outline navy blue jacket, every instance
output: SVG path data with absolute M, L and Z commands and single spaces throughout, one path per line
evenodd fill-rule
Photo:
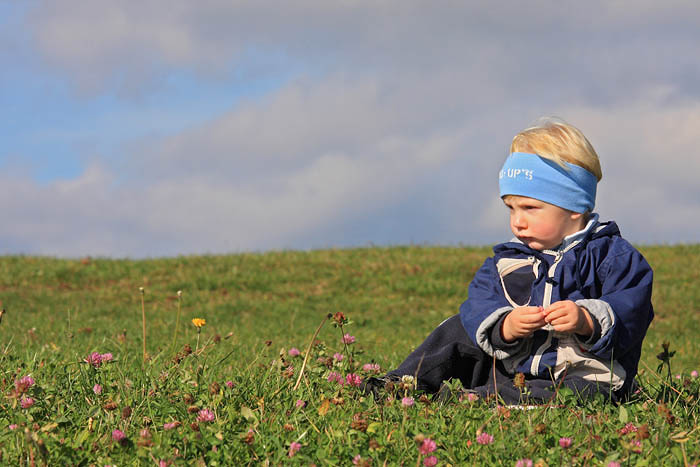
M 653 316 L 651 300 L 653 271 L 641 254 L 623 238 L 615 222 L 599 223 L 595 214 L 585 229 L 569 237 L 555 250 L 533 250 L 516 240 L 494 246 L 494 256 L 487 259 L 470 283 L 467 300 L 460 307 L 461 321 L 470 338 L 484 351 L 502 361 L 509 373 L 523 372 L 529 377 L 555 380 L 564 375 L 577 375 L 589 380 L 607 383 L 618 393 L 626 393 L 631 386 L 640 360 L 642 341 Z M 500 336 L 500 327 L 504 318 L 513 308 L 526 305 L 548 307 L 552 302 L 570 300 L 587 309 L 595 324 L 594 334 L 588 338 L 556 332 L 549 324 L 532 335 L 506 344 Z

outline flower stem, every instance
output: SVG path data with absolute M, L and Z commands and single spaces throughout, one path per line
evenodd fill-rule
M 176 343 L 177 333 L 178 335 L 180 317 L 181 309 L 181 303 L 182 291 L 177 291 L 178 300 L 177 313 L 175 330 L 174 331 L 173 341 L 172 345 L 173 351 Z
M 346 354 L 348 357 L 349 362 L 347 363 L 352 363 L 354 359 L 353 360 L 353 356 L 350 352 L 350 349 L 349 349 L 344 337 L 345 335 L 344 329 L 342 324 L 341 322 L 339 326 L 341 337 L 341 341 L 343 344 L 344 350 Z
M 315 339 L 318 334 L 323 326 L 328 320 L 332 318 L 332 315 L 329 313 L 323 320 L 316 330 L 311 339 L 307 348 L 303 362 L 296 382 L 292 390 L 295 391 L 297 390 L 301 382 L 308 359 Z
M 145 364 L 146 358 L 146 324 L 145 305 L 145 301 L 144 297 L 145 291 L 142 286 L 140 289 L 141 294 L 142 316 L 142 326 L 143 348 L 143 361 Z

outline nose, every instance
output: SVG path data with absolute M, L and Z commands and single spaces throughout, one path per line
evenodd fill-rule
M 527 226 L 524 216 L 520 212 L 516 211 L 514 211 L 511 216 L 511 224 L 514 229 L 521 230 L 526 228 Z

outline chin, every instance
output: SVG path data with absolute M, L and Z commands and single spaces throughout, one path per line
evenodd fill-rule
M 519 240 L 524 244 L 531 248 L 536 249 L 540 249 L 541 245 L 538 241 L 532 238 L 526 237 L 518 237 L 518 241 Z
M 542 244 L 540 241 L 532 239 L 520 239 L 522 242 L 530 248 L 539 251 L 551 248 L 551 247 Z

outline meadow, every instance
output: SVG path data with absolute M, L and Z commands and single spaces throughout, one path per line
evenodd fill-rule
M 509 409 L 492 400 L 456 399 L 441 403 L 401 387 L 379 402 L 362 394 L 357 385 L 362 378 L 394 368 L 442 320 L 456 313 L 467 292 L 467 284 L 491 250 L 465 247 L 404 247 L 278 252 L 142 260 L 72 259 L 14 256 L 0 258 L 0 424 L 0 464 L 5 465 L 515 465 L 691 465 L 700 462 L 699 414 L 700 370 L 699 283 L 700 245 L 639 247 L 655 271 L 654 302 L 656 316 L 645 340 L 639 376 L 640 390 L 629 402 L 616 406 L 596 400 L 577 407 L 568 391 L 560 391 L 552 404 L 532 410 Z

